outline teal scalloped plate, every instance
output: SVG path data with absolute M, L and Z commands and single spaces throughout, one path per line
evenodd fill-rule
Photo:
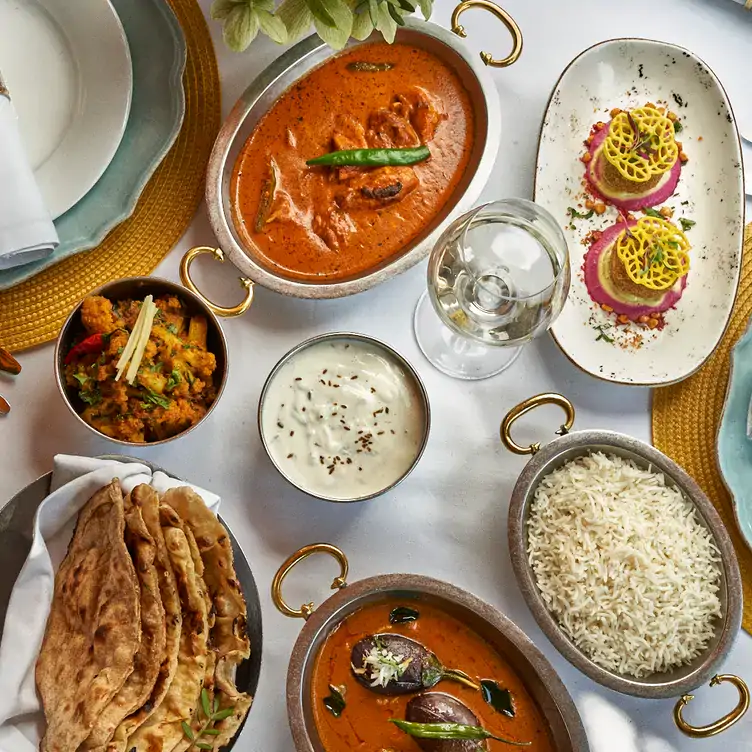
M 748 414 L 752 397 L 752 323 L 749 323 L 745 332 L 733 348 L 731 356 L 729 382 L 717 438 L 717 462 L 721 476 L 731 496 L 738 526 L 748 546 L 752 549 L 752 441 L 746 434 Z
M 146 184 L 177 138 L 183 121 L 185 105 L 182 77 L 186 59 L 186 45 L 180 25 L 165 0 L 112 0 L 126 33 L 131 51 L 133 74 L 133 94 L 129 120 L 121 143 L 112 161 L 96 185 L 71 209 L 55 221 L 61 244 L 50 257 L 41 261 L 0 272 L 0 290 L 8 289 L 66 258 L 97 246 L 111 230 L 131 215 Z

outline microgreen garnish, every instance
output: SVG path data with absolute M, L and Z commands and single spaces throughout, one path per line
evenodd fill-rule
M 510 717 L 515 717 L 515 709 L 513 699 L 511 693 L 508 689 L 502 687 L 494 680 L 485 679 L 480 681 L 482 695 L 484 700 L 497 711 Z
M 589 219 L 594 215 L 594 211 L 592 208 L 588 213 L 584 214 L 579 212 L 573 207 L 568 207 L 567 212 L 572 219 Z
M 323 699 L 324 706 L 331 712 L 334 717 L 340 717 L 346 706 L 346 703 L 344 698 L 345 690 L 344 684 L 338 687 L 330 684 L 329 686 L 330 694 Z
M 212 750 L 215 745 L 199 740 L 203 737 L 219 736 L 221 731 L 213 727 L 214 724 L 231 716 L 236 710 L 232 707 L 219 709 L 220 702 L 219 697 L 215 696 L 213 706 L 206 688 L 202 688 L 200 698 L 201 708 L 204 717 L 202 722 L 200 716 L 196 719 L 202 724 L 200 728 L 194 731 L 186 721 L 182 721 L 181 724 L 184 735 L 190 742 L 185 752 L 189 752 L 194 747 L 203 750 Z
M 683 231 L 686 232 L 692 228 L 697 223 L 693 220 L 684 218 L 680 218 L 680 223 Z
M 602 325 L 593 327 L 599 333 L 597 337 L 596 336 L 596 341 L 600 341 L 603 340 L 609 343 L 613 343 L 614 339 L 606 334 Z
M 676 120 L 675 122 L 674 120 L 674 129 L 675 133 L 678 133 L 682 131 L 683 127 L 680 121 Z
M 392 624 L 401 624 L 416 621 L 420 615 L 416 609 L 404 606 L 398 606 L 391 611 L 389 615 L 389 622 Z

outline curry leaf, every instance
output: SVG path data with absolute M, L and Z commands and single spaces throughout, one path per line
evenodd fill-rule
M 353 13 L 349 6 L 342 0 L 327 0 L 328 12 L 335 21 L 335 25 L 331 27 L 324 24 L 314 15 L 314 25 L 319 36 L 330 46 L 335 49 L 342 49 L 346 44 L 352 33 L 353 19 Z
M 480 682 L 483 699 L 497 711 L 509 717 L 515 717 L 515 709 L 513 699 L 511 693 L 508 689 L 500 687 L 498 683 L 492 680 L 487 679 Z
M 244 51 L 257 36 L 259 28 L 259 19 L 255 10 L 249 3 L 237 6 L 231 10 L 225 19 L 223 30 L 223 37 L 228 47 L 232 50 L 238 52 Z
M 313 15 L 306 4 L 305 0 L 284 0 L 278 8 L 276 14 L 283 22 L 287 31 L 287 37 L 289 42 L 296 40 L 308 30 L 313 22 Z
M 220 721 L 225 719 L 231 716 L 234 712 L 234 708 L 229 707 L 222 710 L 215 712 L 212 716 L 212 721 Z
M 340 717 L 346 706 L 346 704 L 343 693 L 344 687 L 337 687 L 329 684 L 330 694 L 322 700 L 324 705 L 331 713 L 335 717 Z
M 400 624 L 415 621 L 420 617 L 419 611 L 410 607 L 404 606 L 398 606 L 391 611 L 389 615 L 389 620 L 390 624 Z
M 202 688 L 200 697 L 201 701 L 202 709 L 205 715 L 208 719 L 212 714 L 212 712 L 209 695 L 205 687 Z
M 285 44 L 287 41 L 287 30 L 282 20 L 275 15 L 266 10 L 258 9 L 257 13 L 261 30 L 268 37 L 278 44 Z

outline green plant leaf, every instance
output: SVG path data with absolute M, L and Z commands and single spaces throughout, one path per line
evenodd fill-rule
M 330 13 L 331 0 L 306 0 L 309 9 L 313 15 L 315 21 L 319 21 L 324 26 L 335 29 L 337 27 L 337 23 L 331 12 Z
M 222 710 L 220 710 L 212 715 L 212 720 L 216 721 L 220 721 L 225 719 L 234 714 L 234 708 L 229 707 Z
M 190 726 L 186 721 L 182 721 L 181 724 L 184 734 L 189 741 L 194 741 L 194 734 Z
M 216 736 L 220 735 L 221 731 L 217 729 L 210 728 L 206 728 L 202 733 L 203 735 Z
M 211 6 L 210 13 L 212 19 L 217 20 L 224 20 L 237 5 L 244 4 L 242 0 L 214 0 Z
M 261 30 L 268 37 L 278 44 L 286 44 L 288 35 L 287 29 L 282 20 L 275 15 L 263 9 L 257 9 L 257 13 Z
M 253 6 L 258 10 L 264 10 L 270 13 L 275 13 L 275 5 L 274 0 L 253 0 Z
M 219 710 L 220 706 L 220 699 L 218 695 L 214 697 L 213 709 L 213 713 L 215 713 Z
M 398 0 L 398 4 L 402 9 L 408 13 L 414 13 L 417 7 L 407 0 Z
M 247 3 L 233 8 L 225 19 L 223 30 L 223 37 L 228 47 L 235 52 L 243 52 L 257 36 L 259 28 L 259 20 L 256 11 Z
M 393 19 L 398 26 L 404 26 L 405 22 L 401 15 L 399 10 L 391 2 L 387 2 L 388 10 Z
M 368 0 L 368 4 L 369 14 L 373 24 L 374 28 L 377 26 L 379 19 L 379 8 L 377 0 Z
M 365 40 L 372 32 L 374 28 L 373 22 L 367 9 L 354 15 L 352 32 L 352 36 L 358 40 Z
M 278 8 L 275 15 L 282 20 L 286 28 L 287 32 L 288 42 L 294 41 L 307 32 L 313 22 L 313 15 L 306 4 L 305 0 L 284 0 Z
M 314 15 L 314 25 L 318 34 L 328 45 L 334 49 L 341 49 L 345 46 L 351 35 L 353 24 L 353 13 L 349 6 L 342 0 L 317 0 L 320 2 L 326 2 L 329 13 L 335 22 L 335 27 L 330 27 L 324 24 Z
M 390 12 L 390 4 L 386 1 L 379 4 L 378 11 L 378 21 L 376 25 L 377 30 L 381 32 L 385 40 L 389 43 L 393 43 L 396 33 L 397 25 Z
M 195 745 L 198 749 L 207 750 L 213 750 L 213 745 L 206 743 L 200 742 L 196 742 Z
M 207 719 L 211 717 L 212 713 L 211 705 L 209 695 L 205 687 L 202 688 L 200 696 L 202 709 L 204 714 Z
M 425 20 L 429 20 L 432 14 L 433 0 L 418 0 L 421 12 Z

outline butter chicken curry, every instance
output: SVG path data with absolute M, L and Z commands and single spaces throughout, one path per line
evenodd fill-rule
M 470 96 L 453 68 L 423 49 L 402 44 L 375 43 L 361 46 L 333 58 L 297 82 L 269 110 L 248 139 L 234 167 L 231 190 L 235 226 L 245 244 L 265 264 L 288 277 L 304 281 L 341 280 L 374 267 L 395 255 L 432 221 L 455 190 L 467 166 L 473 144 L 474 124 Z M 306 165 L 307 161 L 333 151 L 361 149 L 403 149 L 423 146 L 430 150 L 430 157 L 419 163 L 371 167 Z
M 486 750 L 490 752 L 522 747 L 533 752 L 553 752 L 554 747 L 545 718 L 520 677 L 494 648 L 459 620 L 436 607 L 418 602 L 389 601 L 364 607 L 347 617 L 326 639 L 315 660 L 312 682 L 313 717 L 322 747 L 327 752 L 420 752 L 464 752 Z

